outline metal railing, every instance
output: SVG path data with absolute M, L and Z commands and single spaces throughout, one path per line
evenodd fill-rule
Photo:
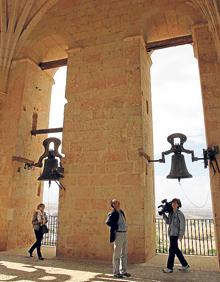
M 216 251 L 214 229 L 214 224 L 213 219 L 186 219 L 186 227 L 185 234 L 183 239 L 179 245 L 183 253 L 189 255 L 214 256 L 216 255 Z M 169 249 L 169 238 L 167 232 L 168 227 L 162 218 L 156 218 L 156 253 L 168 253 Z M 48 216 L 48 223 L 49 233 L 45 234 L 42 243 L 43 245 L 56 246 L 57 238 L 57 234 L 58 216 Z
M 58 216 L 53 216 L 49 215 L 48 218 L 48 227 L 49 231 L 46 235 L 45 233 L 42 241 L 42 245 L 56 246 L 57 240 L 57 232 L 58 220 Z
M 184 237 L 179 246 L 184 254 L 189 255 L 214 256 L 216 255 L 216 250 L 214 230 L 214 224 L 213 219 L 186 219 L 186 228 Z M 167 232 L 168 227 L 162 218 L 157 218 L 156 221 L 156 253 L 169 253 L 169 238 Z

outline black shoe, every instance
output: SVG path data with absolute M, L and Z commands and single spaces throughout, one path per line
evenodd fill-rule
M 127 272 L 121 274 L 126 277 L 131 277 L 131 274 Z
M 44 258 L 43 257 L 39 257 L 39 260 L 44 260 Z
M 30 257 L 33 257 L 33 253 L 29 251 L 28 252 Z
M 114 274 L 114 277 L 119 278 L 123 278 L 123 274 L 117 273 L 119 274 Z

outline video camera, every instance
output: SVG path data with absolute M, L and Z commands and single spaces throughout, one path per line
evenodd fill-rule
M 167 203 L 167 199 L 165 199 L 161 201 L 162 205 L 160 205 L 157 207 L 162 209 L 158 211 L 158 213 L 160 216 L 166 213 L 171 213 L 173 210 L 172 205 L 172 201 L 168 202 Z

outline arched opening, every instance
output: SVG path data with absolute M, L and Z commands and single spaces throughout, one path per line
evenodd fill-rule
M 153 63 L 151 70 L 152 94 L 153 120 L 154 146 L 154 159 L 161 159 L 161 152 L 170 149 L 170 145 L 167 141 L 167 136 L 174 133 L 182 133 L 187 136 L 187 140 L 184 146 L 187 149 L 194 150 L 196 157 L 202 157 L 203 152 L 203 148 L 207 148 L 205 134 L 203 111 L 198 66 L 197 61 L 194 57 L 193 53 L 193 49 L 191 45 L 184 45 L 177 47 L 167 48 L 159 51 L 155 51 L 151 56 Z M 157 252 L 168 253 L 168 247 L 167 240 L 159 230 L 161 227 L 166 228 L 163 224 L 162 218 L 158 216 L 157 206 L 161 204 L 161 200 L 166 199 L 169 201 L 175 198 L 180 198 L 182 202 L 182 210 L 185 214 L 187 223 L 185 240 L 182 244 L 183 251 L 187 254 L 210 255 L 216 255 L 215 243 L 210 241 L 210 236 L 214 236 L 214 229 L 210 185 L 208 169 L 205 170 L 202 161 L 192 163 L 190 155 L 184 154 L 186 163 L 188 170 L 193 176 L 192 178 L 182 179 L 180 183 L 175 179 L 167 179 L 171 166 L 171 155 L 167 156 L 165 164 L 155 163 L 155 188 L 157 220 Z M 210 235 L 205 239 L 205 243 L 201 248 L 201 241 L 199 237 L 204 238 L 206 232 Z M 197 236 L 198 240 L 193 240 L 193 236 Z M 162 240 L 161 245 L 158 240 Z
M 54 84 L 52 88 L 51 97 L 50 111 L 49 120 L 49 124 L 48 128 L 59 128 L 63 127 L 64 111 L 64 107 L 67 102 L 65 98 L 66 75 L 67 67 L 60 67 L 54 75 Z M 59 193 L 59 188 L 57 184 L 52 180 L 50 187 L 48 181 L 45 181 L 44 184 L 43 203 L 44 201 L 46 208 L 47 215 L 48 213 L 49 234 L 45 235 L 44 242 L 45 245 L 55 246 L 57 239 L 57 229 L 58 215 Z M 48 137 L 54 137 L 58 138 L 62 141 L 62 132 L 57 133 L 52 133 L 48 134 Z M 61 145 L 59 153 L 62 153 L 62 142 Z

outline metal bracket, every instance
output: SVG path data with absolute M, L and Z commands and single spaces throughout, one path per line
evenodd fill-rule
M 145 158 L 147 162 L 156 162 L 165 163 L 165 156 L 170 154 L 171 153 L 184 153 L 191 154 L 191 158 L 192 162 L 200 160 L 204 160 L 204 168 L 207 168 L 209 163 L 210 167 L 213 169 L 214 175 L 216 172 L 220 173 L 220 170 L 217 159 L 216 160 L 216 155 L 219 154 L 219 147 L 218 145 L 210 146 L 209 145 L 207 149 L 203 149 L 203 157 L 195 157 L 194 152 L 193 150 L 184 149 L 183 144 L 186 142 L 187 138 L 184 134 L 179 133 L 175 133 L 173 134 L 172 134 L 167 137 L 167 141 L 171 144 L 171 148 L 168 150 L 161 153 L 161 158 L 156 160 L 151 160 L 149 156 L 142 150 L 144 149 L 138 149 L 139 155 L 144 157 Z M 180 140 L 179 144 L 175 144 L 174 142 L 175 138 L 179 138 Z
M 26 169 L 30 169 L 35 166 L 34 161 L 28 159 L 23 157 L 16 156 L 12 156 L 12 161 L 17 161 L 25 164 L 24 167 Z
M 31 130 L 31 135 L 37 136 L 35 135 L 39 134 L 45 134 L 54 133 L 63 132 L 63 128 L 61 126 L 60 128 L 56 128 L 44 129 L 35 129 Z

